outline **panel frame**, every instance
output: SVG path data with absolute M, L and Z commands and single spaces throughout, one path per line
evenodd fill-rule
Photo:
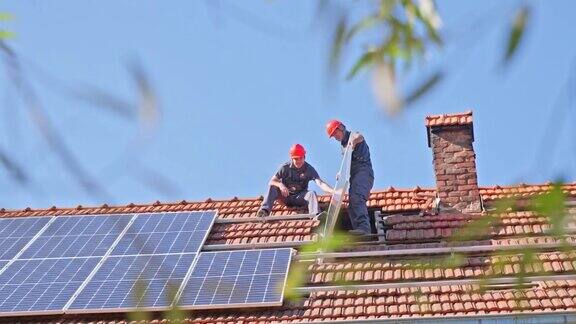
M 256 308 L 265 307 L 274 307 L 283 305 L 284 297 L 284 293 L 286 288 L 286 284 L 292 260 L 296 250 L 292 248 L 277 248 L 275 249 L 262 249 L 240 250 L 227 251 L 209 252 L 201 252 L 201 254 L 216 254 L 224 252 L 230 252 L 232 253 L 244 251 L 245 252 L 257 250 L 265 251 L 266 250 L 290 250 L 286 267 L 284 280 L 282 284 L 282 290 L 280 293 L 280 301 L 276 302 L 243 303 L 218 304 L 206 305 L 187 305 L 177 304 L 178 308 L 184 310 L 200 310 L 221 309 L 244 308 L 248 308 L 252 307 Z M 192 273 L 186 282 L 181 288 L 181 293 L 187 285 Z M 182 296 L 180 293 L 175 300 L 178 302 Z M 200 256 L 199 254 L 196 261 L 199 260 Z M 195 263 L 194 268 L 197 267 Z

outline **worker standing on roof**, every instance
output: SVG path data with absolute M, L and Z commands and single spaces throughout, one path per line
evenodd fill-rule
M 286 206 L 308 206 L 308 213 L 313 214 L 318 214 L 318 204 L 316 192 L 308 190 L 308 184 L 312 179 L 323 191 L 333 194 L 332 188 L 321 179 L 315 169 L 305 161 L 306 152 L 303 146 L 299 144 L 296 144 L 291 147 L 289 152 L 291 161 L 283 164 L 274 176 L 270 179 L 268 192 L 257 214 L 258 217 L 264 217 L 269 215 L 275 201 L 278 197 Z
M 350 233 L 356 235 L 365 235 L 371 233 L 370 221 L 366 204 L 373 186 L 374 179 L 374 175 L 371 162 L 369 148 L 361 133 L 348 131 L 343 123 L 337 120 L 331 120 L 326 124 L 326 129 L 328 136 L 340 142 L 344 149 L 351 140 L 353 149 L 351 160 L 350 178 L 349 199 L 349 205 L 348 212 L 353 229 Z

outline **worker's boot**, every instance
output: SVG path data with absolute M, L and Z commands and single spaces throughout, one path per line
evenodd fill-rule
M 349 234 L 353 236 L 363 236 L 368 234 L 370 234 L 363 231 L 364 230 L 356 229 L 352 229 L 354 230 L 349 230 L 348 233 Z
M 256 215 L 256 216 L 261 218 L 268 217 L 269 215 L 269 211 L 265 209 L 259 209 Z

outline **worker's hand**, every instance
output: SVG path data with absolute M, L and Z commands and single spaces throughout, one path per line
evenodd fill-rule
M 287 187 L 283 184 L 281 184 L 279 188 L 283 197 L 287 197 L 289 195 L 289 191 Z

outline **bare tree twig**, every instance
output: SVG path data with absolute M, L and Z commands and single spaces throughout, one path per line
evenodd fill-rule
M 99 183 L 93 179 L 84 169 L 81 164 L 70 149 L 66 145 L 57 131 L 51 124 L 47 116 L 44 112 L 41 104 L 32 86 L 26 80 L 23 75 L 17 55 L 5 42 L 0 41 L 0 50 L 4 55 L 4 61 L 7 71 L 8 76 L 28 110 L 29 115 L 34 124 L 49 146 L 57 155 L 67 170 L 87 193 L 100 200 L 104 201 L 111 202 L 111 197 Z

